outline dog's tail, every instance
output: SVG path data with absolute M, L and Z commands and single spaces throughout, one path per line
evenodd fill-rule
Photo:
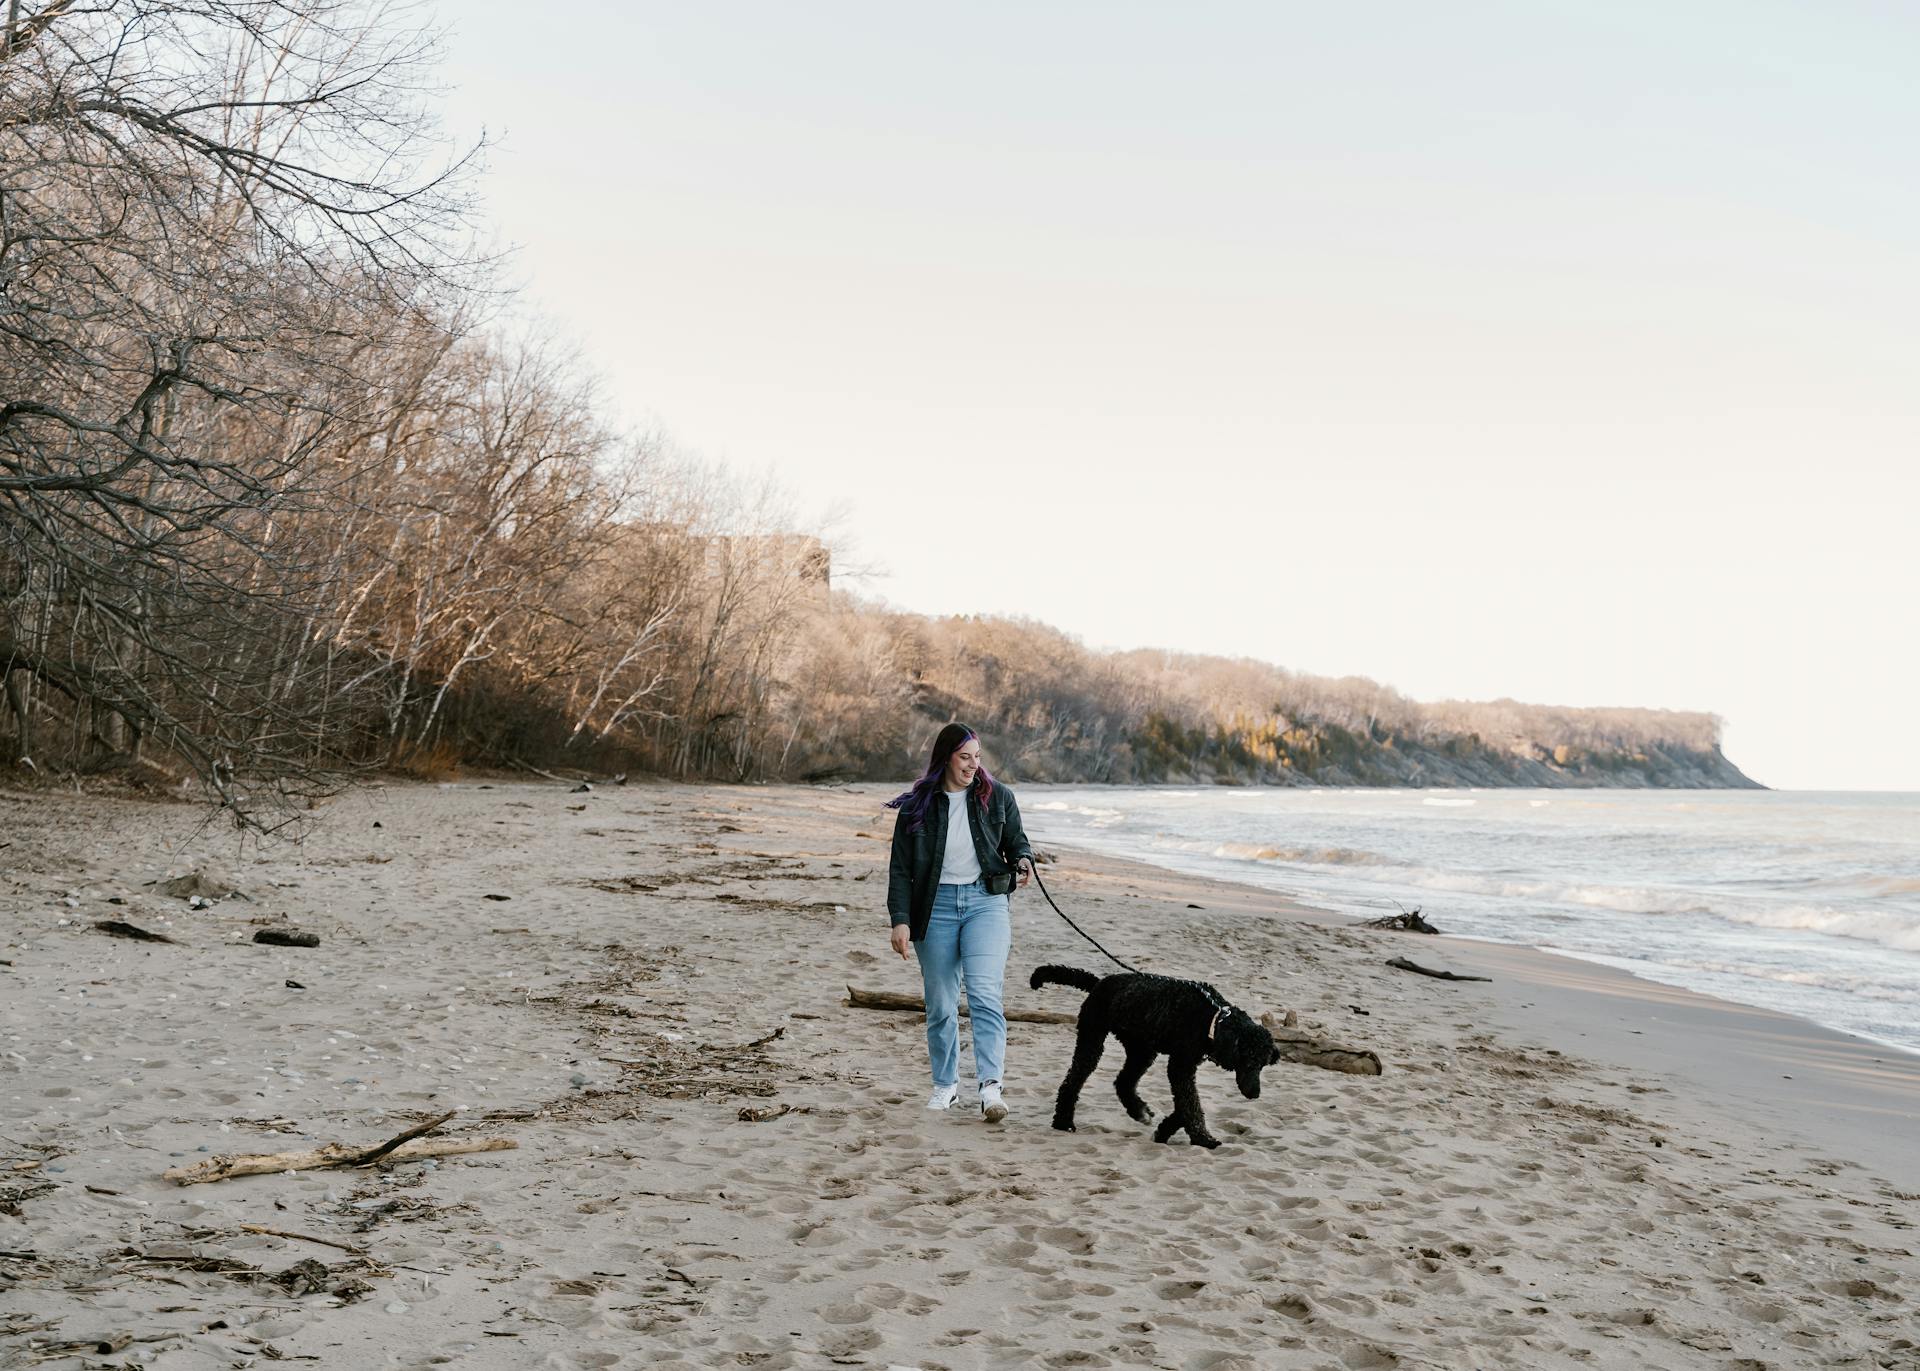
M 1052 964 L 1036 967 L 1030 978 L 1030 989 L 1037 989 L 1049 983 L 1069 985 L 1089 993 L 1098 986 L 1102 978 L 1090 972 L 1065 965 Z

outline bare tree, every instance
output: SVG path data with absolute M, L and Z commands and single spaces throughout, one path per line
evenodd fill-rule
M 311 674 L 313 610 L 326 600 L 327 557 L 298 516 L 340 498 L 356 456 L 378 449 L 395 363 L 473 282 L 465 240 L 464 159 L 440 160 L 421 96 L 432 36 L 394 20 L 387 6 L 311 0 L 48 0 L 9 4 L 0 39 L 0 558 L 23 588 L 0 602 L 0 670 L 24 671 L 81 707 L 116 715 L 137 745 L 156 739 L 232 801 L 238 774 L 266 780 L 302 777 L 328 749 L 326 680 Z

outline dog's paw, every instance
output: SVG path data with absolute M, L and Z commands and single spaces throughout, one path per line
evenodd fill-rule
M 1129 1111 L 1130 1116 L 1137 1122 L 1143 1124 L 1152 1124 L 1158 1116 L 1154 1110 L 1149 1106 L 1142 1105 L 1137 1111 Z
M 1191 1138 L 1192 1145 L 1212 1149 L 1216 1149 L 1221 1146 L 1220 1140 L 1209 1135 L 1202 1135 Z
M 1062 1121 L 1057 1119 L 1052 1122 L 1052 1128 L 1057 1131 L 1070 1132 L 1068 1133 L 1077 1132 L 1075 1125 L 1069 1121 Z

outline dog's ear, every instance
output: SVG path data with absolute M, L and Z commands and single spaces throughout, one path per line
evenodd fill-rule
M 1272 1042 L 1271 1033 L 1249 1016 L 1236 1011 L 1221 1026 L 1220 1037 L 1225 1056 L 1234 1069 L 1251 1068 L 1257 1071 L 1269 1064 L 1268 1055 Z

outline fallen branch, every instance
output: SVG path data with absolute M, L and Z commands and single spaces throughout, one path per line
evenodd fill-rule
M 358 1256 L 367 1256 L 367 1248 L 327 1238 L 265 1226 L 250 1224 L 239 1224 L 239 1228 L 244 1232 L 306 1242 L 326 1246 Z
M 1463 975 L 1449 971 L 1432 969 L 1417 964 L 1405 958 L 1394 958 L 1387 961 L 1387 966 L 1416 973 L 1425 976 L 1448 981 L 1475 982 L 1491 982 L 1491 977 Z
M 1441 931 L 1422 917 L 1421 907 L 1412 910 L 1364 921 L 1362 926 L 1370 928 L 1408 931 L 1437 936 Z
M 458 1111 L 448 1111 L 442 1115 L 416 1126 L 365 1152 L 352 1161 L 350 1165 L 367 1165 L 391 1153 L 401 1146 L 436 1129 L 456 1116 Z
M 1270 1033 L 1282 1060 L 1348 1074 L 1379 1075 L 1383 1073 L 1383 1065 L 1377 1053 L 1369 1049 L 1352 1048 L 1332 1043 L 1297 1027 L 1298 1015 L 1290 1010 L 1283 1020 L 1269 1011 L 1259 1014 L 1259 1021 Z
M 314 948 L 320 946 L 320 938 L 315 934 L 292 929 L 280 928 L 261 928 L 254 933 L 252 941 L 257 944 L 306 948 Z
M 94 929 L 112 936 L 134 940 L 173 944 L 177 941 L 168 936 L 152 932 L 127 922 L 116 920 L 97 921 L 92 925 Z
M 517 1141 L 506 1138 L 419 1139 L 419 1135 L 445 1123 L 451 1113 L 402 1134 L 386 1143 L 371 1149 L 333 1142 L 317 1148 L 268 1154 L 219 1155 L 191 1166 L 173 1168 L 163 1173 L 163 1178 L 182 1186 L 217 1181 L 237 1176 L 361 1166 L 383 1161 L 401 1161 L 451 1155 L 516 1149 Z
M 59 1360 L 90 1353 L 104 1355 L 123 1350 L 137 1340 L 131 1332 L 115 1332 L 97 1337 L 91 1337 L 47 1344 L 40 1350 L 50 1355 L 43 1355 L 35 1360 Z
M 863 990 L 848 985 L 849 1007 L 888 1011 L 924 1012 L 925 1006 L 923 996 L 896 992 Z M 1076 1014 L 1053 1011 L 1004 1009 L 1004 1016 L 1007 1021 L 1071 1025 L 1079 1022 Z M 960 1016 L 968 1016 L 968 1007 L 963 1004 L 959 1010 Z

